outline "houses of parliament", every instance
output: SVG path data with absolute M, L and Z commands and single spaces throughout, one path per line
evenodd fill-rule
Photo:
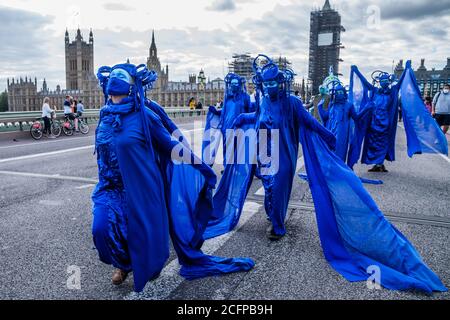
M 40 111 L 45 97 L 50 97 L 50 106 L 61 111 L 65 97 L 69 95 L 78 100 L 82 100 L 85 107 L 91 109 L 100 108 L 104 103 L 104 96 L 95 75 L 94 64 L 94 38 L 92 29 L 86 42 L 79 28 L 74 41 L 70 42 L 69 33 L 66 29 L 64 41 L 65 45 L 65 61 L 66 89 L 62 89 L 58 84 L 55 90 L 50 90 L 44 77 L 42 85 L 38 90 L 37 78 L 28 77 L 16 79 L 7 79 L 8 111 L 16 112 L 25 111 Z M 200 70 L 199 75 L 192 74 L 188 76 L 188 81 L 173 82 L 169 80 L 169 65 L 162 68 L 157 53 L 154 31 L 152 37 L 147 64 L 148 68 L 154 70 L 158 73 L 158 79 L 153 89 L 148 93 L 150 98 L 154 100 L 164 107 L 180 107 L 187 106 L 188 102 L 192 97 L 206 105 L 214 105 L 223 98 L 224 90 L 224 81 L 219 78 L 207 82 L 204 71 Z

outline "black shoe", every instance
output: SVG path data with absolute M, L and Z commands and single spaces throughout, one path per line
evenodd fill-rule
M 268 232 L 268 236 L 269 240 L 273 241 L 277 241 L 283 238 L 285 236 L 283 235 L 277 235 L 274 231 L 272 226 L 269 233 Z
M 374 165 L 371 169 L 368 170 L 368 172 L 382 172 L 382 166 L 378 165 Z
M 390 172 L 384 167 L 386 166 L 382 165 L 380 171 L 383 172 Z

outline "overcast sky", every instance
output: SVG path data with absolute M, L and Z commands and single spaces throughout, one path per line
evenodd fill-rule
M 82 0 L 76 1 L 56 0 L 0 0 L 0 91 L 5 90 L 7 77 L 37 77 L 40 89 L 44 76 L 52 90 L 59 84 L 65 89 L 64 32 L 68 28 L 72 42 L 78 25 L 87 40 L 90 28 L 93 29 L 95 45 L 94 59 L 95 67 L 122 62 L 129 58 L 132 63 L 146 63 L 151 39 L 151 29 L 155 30 L 158 54 L 163 65 L 169 64 L 171 81 L 187 80 L 189 73 L 197 73 L 202 67 L 210 78 L 223 77 L 233 53 L 248 52 L 253 54 L 264 53 L 273 56 L 283 55 L 292 61 L 298 81 L 307 76 L 309 41 L 310 10 L 323 6 L 324 0 L 314 2 L 307 0 L 157 0 Z M 340 70 L 347 80 L 351 64 L 357 64 L 366 75 L 375 69 L 392 70 L 393 60 L 412 59 L 414 68 L 420 63 L 420 58 L 426 58 L 426 67 L 443 69 L 450 54 L 450 0 L 346 0 L 330 0 L 332 6 L 340 12 L 343 24 L 347 31 L 341 36 L 345 48 L 340 56 L 344 60 Z

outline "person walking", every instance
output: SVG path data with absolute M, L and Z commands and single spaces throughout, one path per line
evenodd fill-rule
M 446 84 L 441 92 L 438 92 L 435 96 L 433 100 L 432 107 L 432 114 L 441 128 L 445 135 L 447 133 L 450 125 L 450 84 Z

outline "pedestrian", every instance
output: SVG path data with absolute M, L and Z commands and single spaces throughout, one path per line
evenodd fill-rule
M 81 117 L 84 112 L 85 109 L 83 104 L 82 101 L 83 100 L 79 100 L 77 104 L 77 116 L 80 117 Z
M 437 93 L 433 99 L 432 108 L 432 114 L 445 135 L 448 131 L 450 124 L 450 84 L 445 84 L 443 90 Z
M 194 154 L 189 146 L 173 138 L 179 131 L 160 105 L 145 98 L 145 88 L 151 87 L 157 78 L 156 73 L 147 69 L 144 65 L 136 66 L 128 63 L 108 67 L 101 67 L 97 75 L 108 99 L 101 111 L 95 139 L 98 167 L 99 181 L 92 195 L 93 205 L 93 222 L 92 229 L 94 242 L 102 262 L 112 265 L 117 269 L 113 272 L 112 282 L 116 285 L 123 283 L 129 273 L 133 272 L 135 291 L 139 292 L 143 290 L 147 282 L 158 277 L 166 263 L 170 252 L 170 242 L 172 243 L 181 266 L 180 274 L 189 280 L 203 277 L 233 272 L 250 270 L 255 264 L 252 260 L 245 258 L 223 258 L 207 255 L 202 252 L 203 234 L 207 222 L 212 213 L 212 192 L 216 182 L 216 176 L 213 170 Z M 189 163 L 181 163 L 176 159 L 172 159 L 174 148 L 193 160 Z
M 428 97 L 425 97 L 425 105 L 427 109 L 431 114 L 432 112 L 432 98 L 430 96 L 426 96 Z
M 51 131 L 51 120 L 54 112 L 55 111 L 50 108 L 49 104 L 50 100 L 49 97 L 45 97 L 43 101 L 42 110 L 42 116 L 44 123 L 44 130 L 43 132 L 47 138 L 54 139 L 55 137 Z

